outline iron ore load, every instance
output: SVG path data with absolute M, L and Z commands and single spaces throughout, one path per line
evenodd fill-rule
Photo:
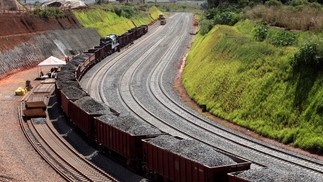
M 97 142 L 100 145 L 122 157 L 124 161 L 130 167 L 138 171 L 142 171 L 142 161 L 143 155 L 142 148 L 142 144 L 141 140 L 158 136 L 163 133 L 159 129 L 153 126 L 135 118 L 133 116 L 129 115 L 114 117 L 104 115 L 95 119 L 95 126 Z
M 159 180 L 180 182 L 183 181 L 228 181 L 228 173 L 245 170 L 249 169 L 251 163 L 238 157 L 225 153 L 218 152 L 212 148 L 194 140 L 188 140 L 172 136 L 164 132 L 140 119 L 128 114 L 118 112 L 111 107 L 97 101 L 90 97 L 80 86 L 78 82 L 87 70 L 100 61 L 114 52 L 133 43 L 133 41 L 139 38 L 148 31 L 148 26 L 144 25 L 132 29 L 120 36 L 114 35 L 110 35 L 100 40 L 100 45 L 97 46 L 80 55 L 76 56 L 62 68 L 58 76 L 55 87 L 59 102 L 63 111 L 73 125 L 94 144 L 106 151 L 115 158 L 122 164 L 135 171 L 141 174 L 145 174 L 152 180 Z
M 250 163 L 239 158 L 223 154 L 204 144 L 195 140 L 182 139 L 180 138 L 168 135 L 163 135 L 155 138 L 144 140 L 144 162 L 147 164 L 146 169 L 149 173 L 156 174 L 161 178 L 172 181 L 178 182 L 185 181 L 189 182 L 198 181 L 226 181 L 228 172 L 246 170 L 250 168 Z

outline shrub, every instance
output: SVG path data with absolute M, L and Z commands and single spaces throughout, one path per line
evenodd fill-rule
M 199 33 L 203 35 L 207 34 L 212 28 L 213 26 L 212 20 L 205 19 L 201 19 L 203 20 L 200 20 L 199 25 Z
M 57 8 L 49 8 L 42 10 L 38 8 L 33 11 L 33 14 L 38 15 L 42 18 L 47 19 L 54 17 L 57 18 L 61 18 L 66 16 L 66 13 L 63 11 Z
M 124 6 L 122 9 L 121 16 L 128 18 L 129 18 L 133 17 L 136 13 L 133 7 L 129 6 Z
M 266 1 L 265 4 L 267 6 L 281 6 L 282 4 L 282 2 L 277 0 L 268 0 L 270 1 Z
M 255 32 L 254 35 L 255 40 L 259 41 L 263 41 L 267 38 L 268 30 L 268 26 L 264 25 L 259 25 L 255 27 L 254 32 Z
M 268 41 L 272 44 L 276 46 L 288 46 L 293 45 L 297 42 L 297 38 L 296 34 L 292 32 L 282 31 L 274 31 L 272 35 L 268 36 Z
M 303 45 L 290 61 L 290 62 L 293 67 L 304 66 L 321 66 L 323 62 L 323 43 L 322 39 L 320 40 L 314 41 L 310 41 Z
M 230 11 L 223 11 L 225 12 L 218 13 L 214 18 L 214 24 L 230 25 L 231 26 L 238 22 L 240 19 L 240 15 L 237 13 Z
M 113 9 L 114 13 L 118 15 L 118 16 L 122 16 L 122 9 L 117 6 L 114 6 Z
M 290 5 L 295 6 L 307 5 L 308 3 L 308 1 L 306 0 L 291 0 L 289 3 Z

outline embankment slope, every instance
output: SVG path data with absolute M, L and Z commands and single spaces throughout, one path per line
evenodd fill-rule
M 321 84 L 323 81 L 323 72 L 319 70 L 314 70 L 303 69 L 297 73 L 293 70 L 289 60 L 297 52 L 298 48 L 293 46 L 283 47 L 274 46 L 266 42 L 261 42 L 255 41 L 251 32 L 255 24 L 249 21 L 243 21 L 233 27 L 227 26 L 216 26 L 205 36 L 197 35 L 190 53 L 187 60 L 182 81 L 190 97 L 200 104 L 206 104 L 209 111 L 218 116 L 224 118 L 242 126 L 249 128 L 263 135 L 280 141 L 287 144 L 291 144 L 316 153 L 323 153 L 323 122 L 322 105 L 323 91 Z
M 40 62 L 50 56 L 55 56 L 59 58 L 69 57 L 88 49 L 98 44 L 100 36 L 94 29 L 83 28 L 72 14 L 70 14 L 63 18 L 54 18 L 44 19 L 36 16 L 25 14 L 9 14 L 0 16 L 0 24 L 4 26 L 0 30 L 0 78 L 9 74 L 17 70 L 23 69 L 37 65 Z

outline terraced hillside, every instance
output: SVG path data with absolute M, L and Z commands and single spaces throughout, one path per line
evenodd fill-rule
M 0 28 L 0 78 L 17 70 L 23 69 L 37 65 L 40 62 L 50 56 L 54 56 L 61 58 L 72 56 L 98 44 L 99 36 L 95 30 L 83 28 L 72 14 L 68 14 L 66 17 L 45 19 L 35 15 L 25 14 L 5 14 L 0 16 L 0 23 L 4 28 Z

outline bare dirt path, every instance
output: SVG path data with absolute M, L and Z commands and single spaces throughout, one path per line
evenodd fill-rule
M 38 67 L 18 72 L 0 80 L 0 116 L 1 120 L 0 125 L 0 181 L 64 181 L 37 153 L 28 142 L 22 132 L 18 122 L 17 109 L 19 102 L 22 98 L 21 96 L 15 96 L 15 90 L 19 87 L 25 87 L 25 80 L 30 80 L 33 87 L 34 86 L 39 83 L 33 80 L 38 76 Z

